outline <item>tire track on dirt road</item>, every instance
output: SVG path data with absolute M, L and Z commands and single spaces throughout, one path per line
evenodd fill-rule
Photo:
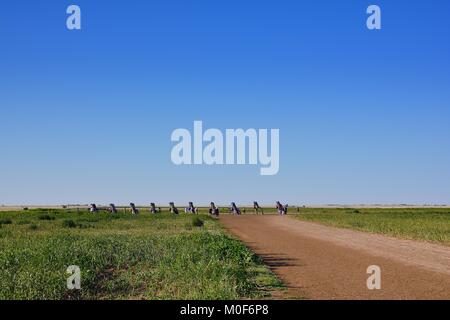
M 450 247 L 416 241 L 396 239 L 386 236 L 330 227 L 310 222 L 305 222 L 284 216 L 268 215 L 264 216 L 248 215 L 238 216 L 224 215 L 219 218 L 223 225 L 265 260 L 266 264 L 284 281 L 288 288 L 282 298 L 335 299 L 450 299 Z M 367 290 L 367 268 L 375 264 L 381 268 L 381 290 Z

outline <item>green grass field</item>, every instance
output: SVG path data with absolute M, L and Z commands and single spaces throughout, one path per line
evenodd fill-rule
M 166 213 L 155 215 L 144 213 L 135 216 L 123 213 L 113 215 L 106 213 L 91 214 L 85 211 L 80 212 L 64 210 L 40 209 L 17 212 L 0 212 L 0 299 L 195 299 L 220 299 L 262 298 L 268 295 L 271 289 L 282 285 L 264 265 L 262 261 L 241 243 L 227 235 L 216 220 L 205 215 L 199 215 L 200 221 L 193 222 L 193 217 L 183 214 L 176 216 Z M 82 291 L 68 291 L 66 268 L 71 265 L 80 266 Z
M 435 208 L 391 209 L 357 209 L 311 208 L 301 208 L 301 214 L 297 216 L 301 220 L 317 222 L 337 227 L 353 229 L 367 232 L 378 233 L 401 238 L 430 241 L 447 245 L 450 245 L 450 208 L 446 209 Z

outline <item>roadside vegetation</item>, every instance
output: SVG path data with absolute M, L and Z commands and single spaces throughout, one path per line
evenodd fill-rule
M 0 212 L 0 300 L 17 299 L 197 299 L 214 300 L 252 298 L 263 298 L 269 296 L 272 288 L 280 286 L 280 283 L 259 258 L 237 240 L 233 239 L 222 230 L 217 220 L 201 213 L 196 218 L 181 213 L 178 217 L 165 212 L 155 215 L 145 212 L 135 216 L 123 212 L 115 214 L 103 213 L 92 214 L 86 211 L 47 209 L 37 209 L 19 212 Z M 73 265 L 81 268 L 81 291 L 67 290 L 67 268 Z
M 400 238 L 422 240 L 439 243 L 446 245 L 450 245 L 450 208 L 398 208 L 390 209 L 370 208 L 358 209 L 348 208 L 344 209 L 328 208 L 302 208 L 297 216 L 300 220 L 317 222 L 337 227 L 353 229 L 367 232 L 378 233 Z

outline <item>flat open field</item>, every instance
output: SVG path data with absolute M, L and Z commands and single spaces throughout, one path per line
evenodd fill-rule
M 347 228 L 367 232 L 383 234 L 399 238 L 429 241 L 439 243 L 446 245 L 450 245 L 450 208 L 360 208 L 356 209 L 348 208 L 301 208 L 301 214 L 295 216 L 304 221 L 317 222 L 328 225 L 341 228 Z
M 79 212 L 49 209 L 0 213 L 0 299 L 225 299 L 262 298 L 267 296 L 272 287 L 281 285 L 275 276 L 262 264 L 260 259 L 256 256 L 239 241 L 231 238 L 221 228 L 217 220 L 205 215 L 199 215 L 203 226 L 191 216 L 184 215 L 176 216 L 166 213 L 155 215 L 144 213 L 134 216 L 130 214 L 120 213 L 113 215 L 106 213 L 91 214 L 84 210 Z M 81 270 L 81 292 L 67 291 L 67 266 L 78 265 Z
M 294 216 L 263 215 L 265 216 L 248 215 L 238 216 L 222 215 L 220 219 L 227 229 L 241 239 L 256 253 L 261 256 L 270 268 L 281 278 L 288 288 L 283 298 L 300 298 L 317 300 L 330 299 L 372 300 L 377 299 L 389 300 L 410 299 L 450 299 L 450 246 L 414 240 L 408 240 L 390 237 L 384 235 L 332 227 L 313 222 L 302 221 Z M 369 276 L 367 271 L 370 266 L 378 266 L 381 271 L 381 290 L 369 290 L 367 283 Z
M 291 208 L 288 216 L 278 216 L 273 208 L 264 209 L 265 215 L 255 215 L 252 209 L 246 208 L 242 217 L 225 214 L 226 210 L 222 206 L 220 219 L 209 217 L 205 208 L 200 209 L 199 222 L 194 215 L 161 213 L 154 215 L 143 209 L 139 215 L 132 215 L 123 208 L 115 215 L 103 212 L 91 215 L 86 209 L 32 209 L 25 211 L 4 211 L 0 213 L 0 299 L 186 299 L 203 300 L 272 298 L 287 299 L 450 299 L 450 208 L 299 208 Z M 82 274 L 82 289 L 79 293 L 66 289 L 66 268 L 71 265 L 80 266 Z M 373 291 L 367 288 L 367 268 L 373 264 L 382 269 L 382 289 Z

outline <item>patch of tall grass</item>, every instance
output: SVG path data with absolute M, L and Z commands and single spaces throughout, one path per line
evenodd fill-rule
M 168 214 L 149 215 L 144 213 L 134 216 L 122 213 L 114 215 L 103 213 L 94 214 L 65 210 L 29 210 L 25 212 L 0 212 L 0 219 L 9 219 L 12 223 L 0 229 L 0 299 L 221 299 L 262 298 L 266 293 L 266 287 L 278 284 L 277 280 L 255 255 L 240 242 L 230 237 L 221 229 L 216 220 L 205 215 L 199 215 L 204 227 L 185 228 L 187 224 L 192 224 L 192 217 L 185 215 L 175 216 Z M 73 264 L 81 268 L 81 291 L 68 290 L 66 269 Z M 54 219 L 41 219 L 43 214 L 49 215 Z

